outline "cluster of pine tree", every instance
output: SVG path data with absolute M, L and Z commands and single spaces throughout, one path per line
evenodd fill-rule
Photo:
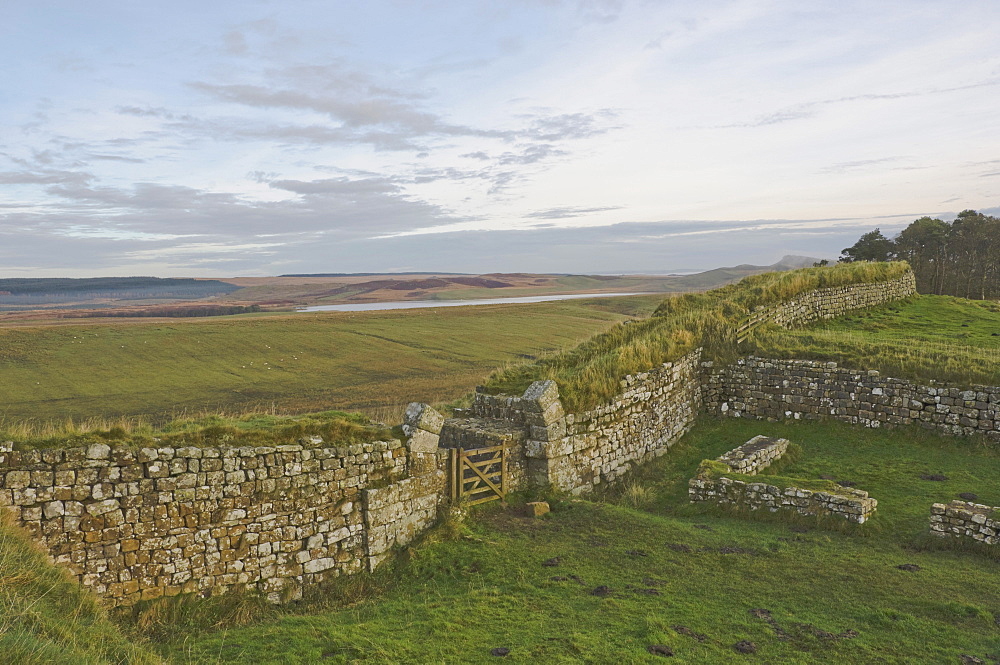
M 903 260 L 910 262 L 916 276 L 918 291 L 922 293 L 956 296 L 977 299 L 1000 298 L 1000 218 L 965 209 L 951 223 L 928 217 L 918 218 L 891 240 L 883 235 L 879 228 L 863 235 L 856 244 L 842 250 L 841 262 Z

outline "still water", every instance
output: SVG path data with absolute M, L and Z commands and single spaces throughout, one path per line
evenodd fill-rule
M 639 295 L 648 295 L 644 293 L 594 293 L 588 294 L 553 295 L 469 300 L 437 300 L 384 302 L 313 306 L 297 309 L 300 312 L 341 311 L 349 312 L 379 310 L 409 309 L 418 308 L 467 306 L 501 304 L 534 303 L 563 300 L 592 298 L 615 297 Z

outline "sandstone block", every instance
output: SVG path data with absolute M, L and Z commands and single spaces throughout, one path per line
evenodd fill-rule
M 437 452 L 440 436 L 425 429 L 419 429 L 411 428 L 407 446 L 411 452 L 425 454 Z
M 528 412 L 543 413 L 551 406 L 559 400 L 558 385 L 553 381 L 547 380 L 545 381 L 537 381 L 531 384 L 522 396 L 524 410 Z
M 550 512 L 550 505 L 546 502 L 540 501 L 538 502 L 527 502 L 526 507 L 527 515 L 530 517 L 540 517 Z
M 92 460 L 106 460 L 110 457 L 111 449 L 107 444 L 98 443 L 89 446 L 86 451 L 86 458 Z
M 411 436 L 413 431 L 418 430 L 423 430 L 432 434 L 439 435 L 444 424 L 444 417 L 438 412 L 427 404 L 413 402 L 409 404 L 405 412 L 404 419 L 404 430 L 406 434 Z

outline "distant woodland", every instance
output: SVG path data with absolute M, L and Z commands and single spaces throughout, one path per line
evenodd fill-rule
M 965 209 L 951 223 L 928 217 L 919 218 L 893 238 L 886 238 L 878 228 L 861 236 L 858 242 L 842 251 L 841 262 L 867 261 L 907 260 L 916 274 L 918 291 L 928 294 L 949 295 L 975 299 L 1000 299 L 1000 218 Z
M 127 277 L 73 278 L 22 278 L 0 279 L 0 304 L 30 305 L 104 298 L 126 300 L 161 298 L 196 299 L 229 293 L 241 287 L 216 280 L 203 280 L 186 278 Z
M 83 314 L 70 315 L 63 318 L 86 317 L 115 317 L 119 318 L 142 317 L 202 317 L 223 316 L 250 313 L 256 313 L 262 311 L 260 305 L 254 304 L 249 306 L 235 305 L 209 305 L 169 306 L 140 309 L 118 309 L 110 311 L 89 311 Z

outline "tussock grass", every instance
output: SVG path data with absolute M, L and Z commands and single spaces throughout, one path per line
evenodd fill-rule
M 630 481 L 626 482 L 621 493 L 621 501 L 623 505 L 633 508 L 641 509 L 652 505 L 656 498 L 656 490 L 652 486 L 635 481 Z
M 880 281 L 899 278 L 910 270 L 908 263 L 856 263 L 750 276 L 737 283 L 704 293 L 683 295 L 664 300 L 650 318 L 617 325 L 572 349 L 544 357 L 534 362 L 503 367 L 494 372 L 486 382 L 486 390 L 491 393 L 520 394 L 534 381 L 550 379 L 558 382 L 564 405 L 571 411 L 587 410 L 611 399 L 620 390 L 620 382 L 625 376 L 650 369 L 679 358 L 700 346 L 704 348 L 708 359 L 731 360 L 737 356 L 736 328 L 755 308 L 785 301 L 797 295 L 814 289 Z
M 295 415 L 281 415 L 272 411 L 263 412 L 208 414 L 174 419 L 155 427 L 145 418 L 92 418 L 79 421 L 69 419 L 59 422 L 17 421 L 0 421 L 0 441 L 13 441 L 16 449 L 73 447 L 95 443 L 108 443 L 135 448 L 146 446 L 204 446 L 227 445 L 234 446 L 292 444 L 303 438 L 319 436 L 327 445 L 347 445 L 391 438 L 393 434 L 386 426 L 373 423 L 362 414 L 332 411 Z
M 0 635 L 0 661 L 20 665 L 83 665 L 116 664 L 152 665 L 161 663 L 160 659 L 146 647 L 143 639 L 126 639 L 99 605 L 95 597 L 81 587 L 63 570 L 56 568 L 31 540 L 28 534 L 12 523 L 6 509 L 0 511 Z
M 185 594 L 141 602 L 131 607 L 118 609 L 113 613 L 119 621 L 124 624 L 130 633 L 144 636 L 149 639 L 161 641 L 174 637 L 179 631 L 186 632 L 201 630 L 220 630 L 249 625 L 274 618 L 278 615 L 277 609 L 260 594 L 254 591 L 233 589 L 226 593 L 208 598 L 203 598 L 195 594 Z
M 832 361 L 849 368 L 876 369 L 887 375 L 929 382 L 940 381 L 962 385 L 977 384 L 1000 385 L 1000 303 L 967 300 L 946 296 L 917 296 L 895 303 L 839 318 L 801 330 L 785 330 L 772 326 L 759 327 L 752 340 L 753 352 L 758 356 L 780 358 L 807 358 Z

